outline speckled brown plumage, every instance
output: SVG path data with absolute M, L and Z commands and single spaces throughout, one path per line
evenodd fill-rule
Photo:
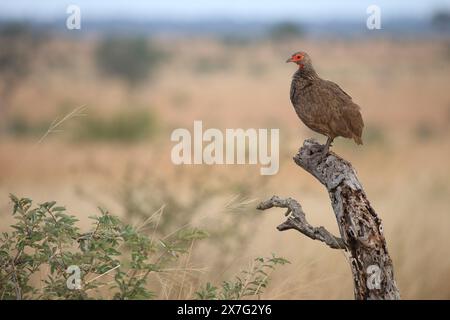
M 326 152 L 334 138 L 340 136 L 352 139 L 358 144 L 362 144 L 362 132 L 364 125 L 359 106 L 353 102 L 351 97 L 336 84 L 330 81 L 322 79 L 318 76 L 313 67 L 310 57 L 304 52 L 297 52 L 286 62 L 294 62 L 300 67 L 293 76 L 290 93 L 290 99 L 298 116 L 306 126 L 315 131 L 328 137 L 326 148 Z

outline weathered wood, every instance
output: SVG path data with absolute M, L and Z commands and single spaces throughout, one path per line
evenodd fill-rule
M 313 227 L 306 220 L 305 215 L 300 204 L 292 198 L 282 199 L 276 196 L 259 204 L 258 209 L 263 210 L 273 207 L 280 207 L 287 208 L 288 220 L 277 227 L 281 231 L 294 229 L 311 238 L 323 242 L 332 248 L 347 250 L 350 256 L 350 264 L 354 282 L 354 291 L 355 299 L 400 299 L 400 294 L 395 281 L 392 261 L 388 253 L 381 220 L 371 206 L 351 164 L 332 152 L 323 153 L 323 146 L 312 140 L 306 140 L 294 159 L 295 163 L 318 179 L 327 189 L 339 228 L 341 238 L 334 236 L 323 227 Z

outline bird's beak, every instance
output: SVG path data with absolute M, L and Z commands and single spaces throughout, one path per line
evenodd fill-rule
M 293 62 L 292 58 L 290 58 L 286 60 L 286 63 Z

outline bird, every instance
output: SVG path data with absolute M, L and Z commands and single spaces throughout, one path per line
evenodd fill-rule
M 310 129 L 327 137 L 327 141 L 323 149 L 323 154 L 326 155 L 335 138 L 340 136 L 346 138 L 353 139 L 359 145 L 363 145 L 362 136 L 364 124 L 359 105 L 352 101 L 352 97 L 348 94 L 335 83 L 331 81 L 320 78 L 313 66 L 310 56 L 305 51 L 300 51 L 293 54 L 285 63 L 291 62 L 298 65 L 298 70 L 293 74 L 290 90 L 290 99 L 297 115 L 304 124 Z

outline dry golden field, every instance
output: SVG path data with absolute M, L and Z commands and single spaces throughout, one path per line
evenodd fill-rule
M 256 203 L 275 194 L 299 199 L 312 225 L 323 225 L 334 233 L 338 232 L 326 190 L 312 177 L 295 165 L 291 159 L 306 138 L 313 137 L 326 142 L 299 122 L 289 100 L 289 88 L 294 66 L 284 62 L 291 53 L 301 49 L 309 53 L 320 76 L 337 82 L 361 106 L 365 123 L 364 146 L 338 138 L 332 150 L 352 162 L 372 204 L 383 220 L 388 245 L 402 297 L 408 299 L 450 299 L 450 167 L 447 162 L 450 157 L 450 48 L 448 42 L 437 40 L 393 40 L 377 38 L 355 40 L 305 39 L 275 43 L 264 41 L 235 44 L 208 38 L 170 39 L 152 39 L 166 57 L 152 79 L 131 88 L 114 77 L 106 77 L 98 72 L 93 57 L 97 41 L 95 37 L 73 39 L 53 37 L 34 51 L 29 74 L 20 79 L 4 100 L 1 125 L 7 127 L 13 122 L 32 127 L 24 134 L 18 128 L 0 131 L 0 231 L 6 231 L 11 223 L 9 193 L 32 198 L 37 202 L 55 200 L 64 205 L 88 227 L 87 217 L 100 205 L 119 215 L 126 214 L 125 194 L 132 194 L 149 214 L 164 205 L 170 219 L 180 226 L 185 223 L 207 229 L 223 225 L 233 226 L 220 245 L 209 239 L 193 247 L 189 260 L 180 262 L 192 269 L 180 296 L 189 298 L 198 285 L 207 281 L 219 282 L 232 275 L 255 257 L 275 253 L 290 260 L 292 264 L 277 268 L 262 298 L 275 299 L 353 299 L 351 272 L 344 254 L 292 231 L 280 233 L 274 228 L 284 220 L 281 209 L 262 213 L 255 210 Z M 181 127 L 191 129 L 195 120 L 202 120 L 205 128 L 280 128 L 280 168 L 277 175 L 259 176 L 259 166 L 244 165 L 200 166 L 174 166 L 170 160 L 171 130 Z M 118 142 L 76 137 L 83 134 L 83 123 L 95 119 L 109 119 L 129 113 L 143 112 L 151 115 L 152 134 L 148 138 Z M 63 116 L 83 104 L 85 116 L 71 118 L 38 143 L 53 119 Z M 162 290 L 159 298 L 178 297 L 172 293 Z M 174 283 L 182 275 L 173 274 Z M 8 79 L 0 78 L 3 88 Z

